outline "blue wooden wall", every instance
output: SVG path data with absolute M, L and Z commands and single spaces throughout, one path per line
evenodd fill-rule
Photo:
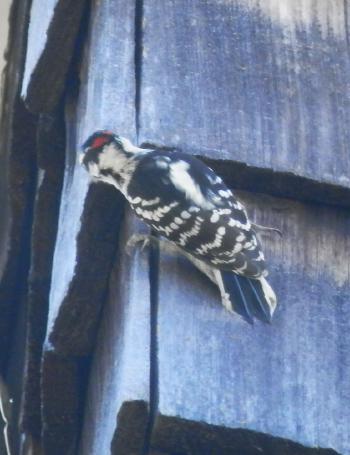
M 18 404 L 14 419 L 21 416 L 21 427 L 12 433 L 16 439 L 22 432 L 28 445 L 51 455 L 74 454 L 80 455 L 165 453 L 249 455 L 350 454 L 350 370 L 349 303 L 350 197 L 349 120 L 350 114 L 348 1 L 337 0 L 193 0 L 135 0 L 51 1 L 33 0 L 28 28 L 26 57 L 10 54 L 11 63 L 25 66 L 18 73 L 18 93 L 41 126 L 32 125 L 30 131 L 38 140 L 31 148 L 43 161 L 29 160 L 38 172 L 32 183 L 34 211 L 4 227 L 2 244 L 22 226 L 33 226 L 23 245 L 32 250 L 28 286 L 15 309 L 23 322 L 29 311 L 23 361 L 24 397 L 14 395 Z M 222 309 L 218 291 L 184 259 L 161 250 L 125 252 L 126 239 L 135 232 L 148 232 L 129 210 L 115 190 L 100 184 L 91 184 L 76 160 L 80 145 L 94 129 L 112 129 L 136 142 L 181 148 L 210 162 L 231 186 L 246 205 L 253 221 L 281 229 L 284 237 L 264 236 L 263 242 L 279 304 L 272 325 L 250 325 Z M 47 150 L 60 140 L 66 151 L 64 177 L 55 181 L 55 157 Z M 5 259 L 0 282 L 7 289 L 9 269 L 14 276 L 21 252 L 15 249 L 11 263 Z M 16 148 L 11 147 L 3 161 L 11 175 Z M 18 354 L 1 353 L 14 364 Z M 12 378 L 4 366 L 2 372 L 11 384 Z M 45 274 L 45 289 L 37 277 Z M 4 323 L 9 332 L 14 319 Z M 47 191 L 48 181 L 57 185 Z M 40 304 L 35 297 L 40 289 Z

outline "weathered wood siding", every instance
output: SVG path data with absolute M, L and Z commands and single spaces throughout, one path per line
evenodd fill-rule
M 350 100 L 347 12 L 348 4 L 341 0 L 325 1 L 266 0 L 246 1 L 234 0 L 176 1 L 168 0 L 162 1 L 144 0 L 144 25 L 141 85 L 140 139 L 171 145 L 201 148 L 204 155 L 220 159 L 235 159 L 251 164 L 350 186 L 350 166 L 348 157 Z
M 92 367 L 85 411 L 84 426 L 80 454 L 85 455 L 97 455 L 109 452 L 112 443 L 114 453 L 141 453 L 144 446 L 149 415 L 150 397 L 150 363 L 151 359 L 150 346 L 151 323 L 150 300 L 149 263 L 148 255 L 136 250 L 126 253 L 125 246 L 128 239 L 135 232 L 147 233 L 147 229 L 128 211 L 119 242 L 119 251 L 112 271 L 109 286 L 110 290 L 99 329 Z
M 91 27 L 86 50 L 86 56 L 82 63 L 79 98 L 70 100 L 67 109 L 67 122 L 68 126 L 66 170 L 65 174 L 57 239 L 54 258 L 48 327 L 48 341 L 53 343 L 53 347 L 74 354 L 84 354 L 91 350 L 92 337 L 81 337 L 81 333 L 89 329 L 85 324 L 96 324 L 101 299 L 94 298 L 93 294 L 99 279 L 104 280 L 109 276 L 106 268 L 106 260 L 99 250 L 103 248 L 104 254 L 109 255 L 111 263 L 110 253 L 116 243 L 117 236 L 118 214 L 113 189 L 100 185 L 96 188 L 89 188 L 89 178 L 77 161 L 77 154 L 84 139 L 92 130 L 104 128 L 124 130 L 127 136 L 135 139 L 135 116 L 134 99 L 135 95 L 134 68 L 134 5 L 130 2 L 96 2 L 91 11 Z M 116 60 L 122 62 L 121 71 L 117 65 L 105 65 L 107 52 L 104 34 L 105 27 L 109 27 L 114 31 L 109 36 L 108 50 Z M 72 325 L 66 318 L 71 314 L 69 309 L 71 296 L 79 306 L 79 314 Z M 98 259 L 100 268 L 106 269 L 104 276 L 99 269 L 87 282 L 85 274 Z M 88 254 L 84 263 L 78 258 L 79 244 Z M 85 302 L 80 300 L 79 291 L 88 286 L 85 290 Z M 114 27 L 114 17 L 119 17 L 122 26 Z M 91 308 L 92 318 L 86 312 L 86 304 Z M 80 279 L 80 286 L 75 285 L 76 279 Z M 90 213 L 84 219 L 84 210 Z M 108 234 L 110 240 L 105 239 Z M 81 325 L 77 331 L 77 324 Z M 98 219 L 102 216 L 105 220 Z
M 300 442 L 307 446 L 333 447 L 343 454 L 349 446 L 348 423 L 350 416 L 344 405 L 350 392 L 347 374 L 349 359 L 344 347 L 350 343 L 347 314 L 350 285 L 348 261 L 350 217 L 347 211 L 302 204 L 286 200 L 242 194 L 240 199 L 246 202 L 251 215 L 257 222 L 279 227 L 284 237 L 270 236 L 263 240 L 270 266 L 270 279 L 279 298 L 279 304 L 272 325 L 257 323 L 252 327 L 237 317 L 228 318 L 225 310 L 220 308 L 218 291 L 183 259 L 162 255 L 159 266 L 158 313 L 158 384 L 159 404 L 154 439 L 156 447 L 175 451 L 176 437 L 169 436 L 172 428 L 176 435 L 179 418 L 231 428 L 248 429 Z M 247 447 L 257 445 L 268 453 L 268 444 L 264 438 L 243 433 Z M 200 438 L 195 439 L 189 433 L 180 449 L 186 450 L 186 444 L 201 447 Z M 217 443 L 223 450 L 227 441 L 218 439 Z M 210 448 L 212 433 L 207 430 L 207 442 Z M 168 424 L 163 428 L 163 417 Z M 295 453 L 284 449 L 283 453 Z M 170 439 L 164 437 L 164 430 Z
M 32 0 L 32 4 L 28 34 L 28 41 L 25 70 L 23 77 L 22 94 L 28 108 L 35 112 L 51 112 L 58 103 L 65 89 L 66 76 L 75 52 L 77 35 L 79 31 L 79 27 L 84 10 L 87 5 L 87 0 L 50 0 L 44 2 L 40 0 Z M 47 71 L 48 61 L 50 65 L 50 71 Z
M 11 0 L 6 0 L 1 3 L 0 8 L 0 46 L 0 72 L 2 73 L 4 68 L 5 62 L 4 54 L 6 50 L 8 41 L 9 21 L 9 13 L 11 5 Z
M 23 453 L 56 455 L 139 454 L 278 455 L 335 454 L 350 455 L 349 317 L 350 269 L 350 197 L 349 120 L 349 0 L 175 0 L 82 0 L 14 1 L 2 134 L 0 213 L 0 284 L 1 332 L 0 369 L 14 399 L 11 434 L 16 451 L 22 445 Z M 127 240 L 133 232 L 149 232 L 131 213 L 116 190 L 102 184 L 92 184 L 76 159 L 82 141 L 95 129 L 111 129 L 135 142 L 179 147 L 211 163 L 233 189 L 246 189 L 240 195 L 254 221 L 281 229 L 284 237 L 264 236 L 263 241 L 279 303 L 272 325 L 249 325 L 221 308 L 218 291 L 184 259 L 155 249 L 125 251 Z

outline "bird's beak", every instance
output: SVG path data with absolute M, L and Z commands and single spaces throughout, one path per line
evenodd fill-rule
M 78 157 L 79 164 L 82 165 L 83 165 L 84 153 L 80 153 Z

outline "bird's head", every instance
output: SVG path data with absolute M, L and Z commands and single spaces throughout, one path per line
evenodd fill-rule
M 129 140 L 107 130 L 100 130 L 95 132 L 84 142 L 79 159 L 80 162 L 94 179 L 105 181 L 107 183 L 112 183 L 111 176 L 117 178 L 123 171 L 126 164 L 134 154 L 143 150 L 133 146 Z
M 112 158 L 116 159 L 119 152 L 123 153 L 123 148 L 121 138 L 110 131 L 104 130 L 94 132 L 82 145 L 82 151 L 79 158 L 80 162 L 93 177 L 98 178 L 102 169 L 106 167 L 106 157 L 109 157 L 110 162 Z

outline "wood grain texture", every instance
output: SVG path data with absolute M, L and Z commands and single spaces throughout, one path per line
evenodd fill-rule
M 51 112 L 57 105 L 65 88 L 68 69 L 75 51 L 76 41 L 84 8 L 87 3 L 85 0 L 51 0 L 43 2 L 39 0 L 33 0 L 31 8 L 30 22 L 28 32 L 28 41 L 26 61 L 22 87 L 22 95 L 29 109 L 34 112 Z
M 164 454 L 171 455 L 175 454 L 212 455 L 326 455 L 340 455 L 332 449 L 310 448 L 306 447 L 289 440 L 274 437 L 261 433 L 239 429 L 232 429 L 221 426 L 209 425 L 203 422 L 196 422 L 182 419 L 178 417 L 171 417 L 159 415 L 156 420 L 154 436 L 152 443 L 157 447 L 168 447 L 166 451 L 159 449 L 155 452 L 150 452 L 150 455 L 159 455 Z
M 143 24 L 144 22 L 140 115 L 140 142 L 149 141 L 161 144 L 201 148 L 203 155 L 217 159 L 232 159 L 252 165 L 277 171 L 286 171 L 318 180 L 350 187 L 349 137 L 350 87 L 347 76 L 350 68 L 348 49 L 347 2 L 336 0 L 332 3 L 288 0 L 282 2 L 253 0 L 245 2 L 240 0 L 164 1 L 144 0 Z
M 234 168 L 243 188 L 303 199 L 349 206 L 350 162 L 348 153 L 350 105 L 348 30 L 348 1 L 318 2 L 311 0 L 193 0 L 139 0 L 92 0 L 89 29 L 79 81 L 79 95 L 69 93 L 66 112 L 67 138 L 66 166 L 52 273 L 47 332 L 42 367 L 42 394 L 43 440 L 47 454 L 115 455 L 147 452 L 210 455 L 303 455 L 340 453 L 350 455 L 349 318 L 350 263 L 348 258 L 350 217 L 346 210 L 249 194 L 241 195 L 255 221 L 281 229 L 285 237 L 265 237 L 264 246 L 271 265 L 271 280 L 280 301 L 272 326 L 257 323 L 252 327 L 221 309 L 218 291 L 184 259 L 163 254 L 150 275 L 148 253 L 135 249 L 130 257 L 123 251 L 128 237 L 135 232 L 148 232 L 127 212 L 115 259 L 122 209 L 120 197 L 112 187 L 89 183 L 89 177 L 77 162 L 77 152 L 84 139 L 96 129 L 110 129 L 135 141 L 177 146 L 217 163 L 234 188 L 233 163 L 247 167 L 247 178 Z M 25 100 L 33 111 L 51 110 L 62 93 L 84 1 L 51 0 L 47 3 L 34 0 L 23 91 Z M 82 412 L 81 401 L 89 373 L 81 441 L 77 448 Z M 90 370 L 80 360 L 94 351 Z M 0 220 L 0 238 L 7 228 Z M 156 293 L 157 315 L 152 305 Z M 271 175 L 277 175 L 273 184 L 268 183 Z M 26 187 L 21 180 L 20 197 Z
M 314 205 L 310 205 L 245 193 L 239 195 L 247 205 L 252 219 L 261 224 L 282 229 L 283 239 L 276 236 L 265 237 L 263 243 L 270 266 L 270 281 L 276 291 L 279 302 L 272 325 L 257 323 L 253 326 L 228 313 L 221 307 L 218 291 L 184 259 L 162 254 L 159 266 L 158 317 L 158 383 L 159 405 L 153 436 L 153 447 L 165 450 L 174 450 L 174 441 L 178 441 L 177 451 L 187 451 L 183 444 L 197 444 L 203 448 L 203 441 L 196 431 L 187 430 L 191 422 L 243 430 L 244 451 L 222 453 L 273 453 L 271 447 L 279 448 L 279 442 L 256 436 L 255 432 L 290 440 L 308 447 L 330 448 L 344 455 L 349 454 L 350 440 L 349 426 L 350 392 L 348 379 L 350 372 L 348 349 L 350 344 L 349 329 L 349 237 L 350 217 L 348 211 Z M 167 438 L 169 428 L 164 422 L 164 417 L 172 419 L 176 429 L 176 419 L 185 419 L 177 438 Z M 211 429 L 207 441 L 214 453 L 220 453 L 220 434 Z M 290 450 L 282 453 L 301 454 L 292 444 Z M 261 447 L 260 452 L 254 446 Z
M 75 455 L 80 426 L 80 404 L 82 388 L 82 382 L 79 376 L 79 365 L 76 359 L 57 356 L 54 352 L 45 351 L 43 356 L 42 367 L 42 405 L 41 409 L 43 425 L 42 426 L 42 442 L 44 453 L 52 455 Z
M 34 441 L 40 441 L 41 433 L 41 362 L 43 344 L 46 332 L 53 253 L 57 232 L 58 216 L 64 169 L 65 147 L 65 131 L 63 113 L 61 109 L 53 115 L 41 115 L 38 126 L 37 137 L 37 163 L 39 169 L 32 227 L 31 252 L 31 263 L 28 280 L 26 343 L 26 350 L 23 386 L 23 394 L 21 402 L 21 431 L 33 437 Z
M 0 35 L 0 72 L 2 73 L 6 62 L 5 57 L 5 53 L 7 44 L 9 29 L 9 19 L 11 4 L 11 0 L 6 0 L 0 3 L 0 18 L 1 16 L 0 22 L 1 26 Z
M 96 129 L 123 129 L 131 139 L 135 139 L 134 80 L 134 4 L 118 1 L 109 2 L 93 1 L 90 28 L 81 75 L 79 98 L 74 100 L 72 93 L 67 103 L 66 116 L 67 138 L 66 163 L 61 201 L 59 223 L 54 255 L 49 303 L 47 336 L 45 340 L 42 373 L 43 440 L 45 451 L 51 455 L 76 453 L 76 445 L 82 416 L 80 401 L 88 371 L 82 373 L 79 360 L 75 357 L 90 354 L 96 341 L 97 327 L 102 305 L 106 298 L 108 279 L 116 249 L 121 212 L 120 195 L 111 187 L 96 184 L 90 185 L 88 175 L 77 162 L 77 154 L 84 139 Z M 116 64 L 104 65 L 108 53 L 114 57 Z M 107 425 L 114 426 L 117 413 L 116 409 L 112 420 Z M 113 435 L 106 433 L 111 445 Z M 96 431 L 102 429 L 96 425 Z
M 148 420 L 150 383 L 150 290 L 148 253 L 137 248 L 133 248 L 130 255 L 126 253 L 125 246 L 129 237 L 136 232 L 147 233 L 147 228 L 128 210 L 119 241 L 119 253 L 114 265 L 110 280 L 108 301 L 104 309 L 91 368 L 80 451 L 80 455 L 95 455 L 111 453 L 118 455 L 142 453 L 145 442 L 145 434 Z
M 22 74 L 25 49 L 25 41 L 24 37 L 29 13 L 29 2 L 23 1 L 15 1 L 12 9 L 8 50 L 9 54 L 7 67 L 4 74 L 0 134 L 0 310 L 1 314 L 0 323 L 0 368 L 1 374 L 5 372 L 8 359 L 11 354 L 10 345 L 15 331 L 14 327 L 21 302 L 24 302 L 23 295 L 26 291 L 26 277 L 29 266 L 30 232 L 31 213 L 35 190 L 36 165 L 35 161 L 36 131 L 36 117 L 27 112 L 20 98 L 20 79 Z
M 117 240 L 117 229 L 120 218 L 120 200 L 117 191 L 105 185 L 92 185 L 89 190 L 89 175 L 77 162 L 77 154 L 84 139 L 97 129 L 124 130 L 131 139 L 135 138 L 134 81 L 134 5 L 120 0 L 113 2 L 95 2 L 92 6 L 90 30 L 81 77 L 80 96 L 67 109 L 67 155 L 59 224 L 53 266 L 47 339 L 48 345 L 67 354 L 84 355 L 91 351 L 96 333 L 97 321 L 103 299 L 107 281 Z M 113 56 L 115 64 L 104 65 L 107 57 Z

